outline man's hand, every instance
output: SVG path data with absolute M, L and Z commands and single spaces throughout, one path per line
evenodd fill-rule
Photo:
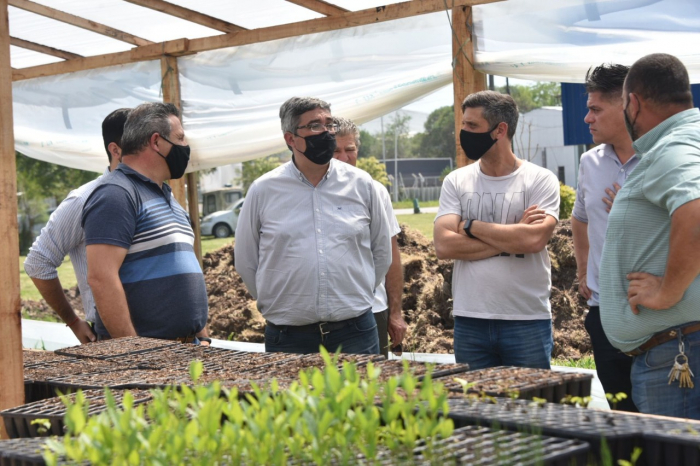
M 638 304 L 653 310 L 661 310 L 668 309 L 680 301 L 683 295 L 677 296 L 669 296 L 663 289 L 663 277 L 661 277 L 642 272 L 635 272 L 627 275 L 627 278 L 630 282 L 628 290 L 628 299 L 631 309 L 634 314 L 639 314 Z
M 522 219 L 517 223 L 524 224 L 536 224 L 543 223 L 547 215 L 543 209 L 538 209 L 538 205 L 534 205 L 529 207 L 524 211 Z
M 605 211 L 609 213 L 615 200 L 616 195 L 621 188 L 619 184 L 614 183 L 612 188 L 606 188 L 605 191 L 608 197 L 601 198 L 607 207 Z
M 82 345 L 83 344 L 96 341 L 96 336 L 88 322 L 83 319 L 79 319 L 75 321 L 75 323 L 68 326 L 73 332 Z
M 584 270 L 577 273 L 578 283 L 579 281 L 578 290 L 580 295 L 586 300 L 590 299 L 592 294 L 590 290 L 587 286 L 587 272 L 588 271 Z
M 395 347 L 402 343 L 406 333 L 407 329 L 407 324 L 404 319 L 401 313 L 390 313 L 389 316 L 388 327 L 388 331 L 390 338 L 391 342 L 390 347 Z

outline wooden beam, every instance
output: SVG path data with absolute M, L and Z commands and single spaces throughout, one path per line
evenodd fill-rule
M 349 11 L 336 5 L 328 3 L 322 0 L 287 0 L 287 2 L 295 4 L 316 12 L 322 14 L 326 16 L 334 16 L 339 15 L 345 13 Z
M 181 112 L 181 100 L 179 74 L 177 58 L 172 56 L 163 56 L 161 59 L 162 91 L 163 102 L 174 104 Z M 185 179 L 183 178 L 168 180 L 173 192 L 173 195 L 183 208 L 186 209 Z
M 9 5 L 52 19 L 85 29 L 89 31 L 107 36 L 111 38 L 132 44 L 138 46 L 143 46 L 153 44 L 153 42 L 99 23 L 46 6 L 27 0 L 8 0 Z
M 194 245 L 194 250 L 203 271 L 203 260 L 201 242 L 201 231 L 199 215 L 199 202 L 197 190 L 198 178 L 198 172 L 193 172 L 186 175 L 187 189 L 188 208 L 195 236 Z
M 453 72 L 454 94 L 455 132 L 456 156 L 456 164 L 458 168 L 474 162 L 467 158 L 460 144 L 459 134 L 461 130 L 462 113 L 461 104 L 465 97 L 472 93 L 486 90 L 486 75 L 474 69 L 474 41 L 472 19 L 472 8 L 468 6 L 453 7 L 452 14 L 453 46 Z
M 16 173 L 13 122 L 9 24 L 8 11 L 8 0 L 0 0 L 0 366 L 2 373 L 0 380 L 0 411 L 24 404 L 24 388 L 19 273 L 19 239 L 18 234 Z M 0 423 L 0 438 L 8 438 L 4 425 Z
M 227 33 L 245 30 L 247 29 L 212 16 L 211 16 L 161 0 L 124 0 L 130 3 L 161 12 L 173 16 L 204 26 Z
M 49 55 L 67 60 L 79 58 L 83 57 L 77 54 L 32 42 L 10 36 L 10 44 L 19 47 L 44 54 Z
M 177 56 L 187 54 L 268 41 L 359 26 L 444 11 L 444 0 L 412 0 L 406 2 L 354 12 L 344 13 L 338 16 L 328 17 L 264 28 L 249 30 L 192 40 L 182 39 L 138 47 L 129 51 L 84 58 L 58 63 L 24 68 L 12 74 L 15 81 L 45 76 L 50 76 L 129 63 L 159 59 L 164 54 Z M 454 0 L 454 5 L 461 6 L 492 3 L 499 0 Z

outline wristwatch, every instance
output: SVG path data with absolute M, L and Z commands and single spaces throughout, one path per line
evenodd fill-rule
M 466 234 L 469 238 L 476 239 L 476 237 L 472 234 L 470 230 L 474 219 L 470 219 L 465 223 L 464 228 L 463 228 Z
M 203 341 L 207 342 L 211 344 L 212 343 L 212 339 L 208 337 L 197 337 L 201 343 L 201 341 Z

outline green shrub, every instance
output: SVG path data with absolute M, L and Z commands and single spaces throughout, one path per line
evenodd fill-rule
M 576 191 L 572 188 L 560 182 L 560 219 L 562 220 L 570 218 L 574 206 L 576 195 Z
M 327 368 L 303 371 L 288 390 L 279 390 L 275 381 L 266 391 L 256 387 L 254 395 L 248 394 L 239 399 L 239 391 L 222 389 L 218 383 L 206 386 L 171 388 L 153 391 L 154 399 L 149 405 L 133 407 L 133 397 L 125 395 L 123 407 L 118 407 L 108 391 L 107 411 L 96 416 L 88 417 L 85 397 L 78 396 L 75 404 L 69 405 L 65 420 L 68 432 L 65 438 L 50 442 L 45 457 L 48 465 L 55 465 L 57 455 L 65 455 L 70 463 L 127 465 L 150 464 L 252 464 L 281 465 L 293 462 L 297 464 L 357 464 L 358 454 L 368 458 L 367 464 L 377 461 L 380 450 L 396 459 L 409 460 L 418 439 L 426 439 L 426 457 L 431 458 L 433 440 L 449 437 L 454 429 L 452 421 L 441 416 L 448 411 L 446 393 L 441 384 L 432 381 L 429 375 L 420 382 L 407 372 L 382 383 L 378 381 L 379 369 L 368 363 L 366 377 L 360 377 L 355 365 L 345 364 L 341 370 L 325 352 Z M 201 373 L 201 362 L 194 362 L 190 372 L 195 381 Z
M 367 172 L 371 175 L 373 179 L 379 182 L 385 186 L 389 186 L 390 184 L 386 170 L 386 166 L 380 162 L 374 157 L 368 157 L 364 158 L 357 158 L 357 167 Z

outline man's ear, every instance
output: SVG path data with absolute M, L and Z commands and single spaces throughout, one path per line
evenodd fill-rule
M 114 142 L 110 142 L 112 143 L 109 143 L 107 148 L 111 156 L 112 160 L 121 158 L 121 150 L 118 145 Z
M 288 147 L 294 147 L 294 143 L 293 145 L 294 139 L 294 135 L 290 132 L 285 132 L 284 135 L 284 139 Z
M 508 129 L 508 124 L 504 122 L 500 122 L 496 128 L 495 130 L 496 132 L 496 139 L 506 138 Z
M 160 152 L 162 148 L 159 148 L 157 143 L 161 138 L 159 134 L 157 133 L 153 133 L 155 134 L 152 134 L 149 140 L 149 147 L 155 151 Z

